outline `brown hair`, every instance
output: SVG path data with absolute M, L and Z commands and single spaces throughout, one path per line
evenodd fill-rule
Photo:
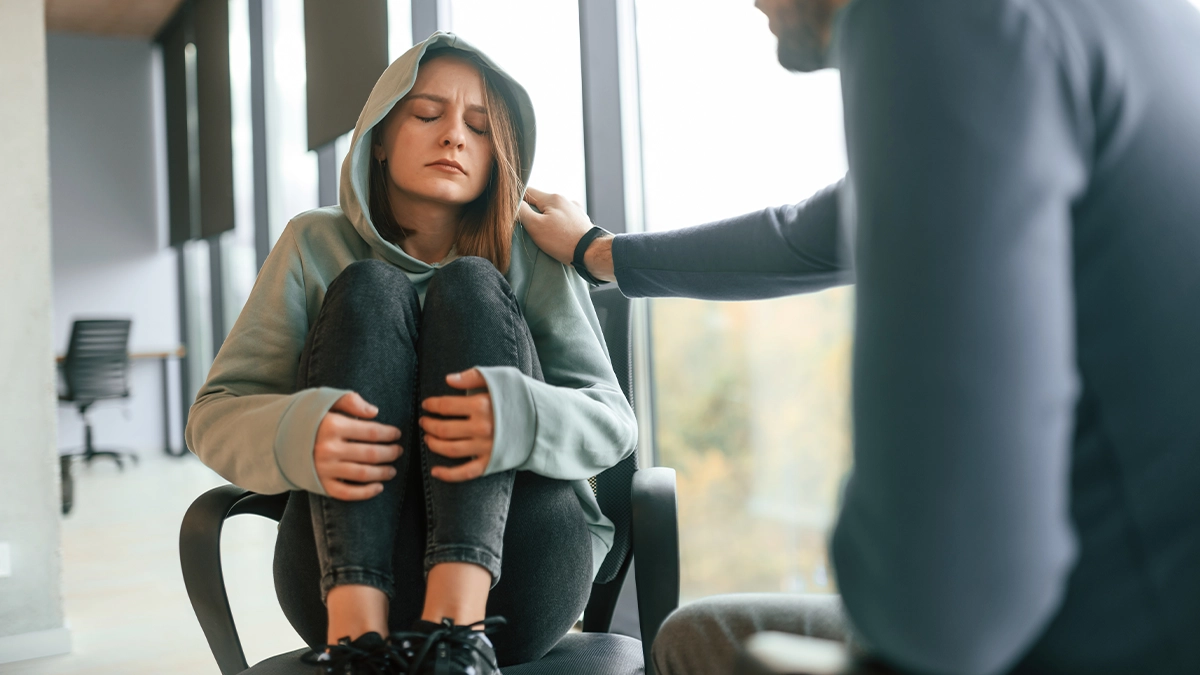
M 458 255 L 483 257 L 491 262 L 500 272 L 506 272 L 510 264 L 512 235 L 522 190 L 520 174 L 521 158 L 513 116 L 513 106 L 506 95 L 507 90 L 499 75 L 485 65 L 472 53 L 452 48 L 442 48 L 428 51 L 421 61 L 421 65 L 437 57 L 453 55 L 470 62 L 480 73 L 484 81 L 483 105 L 487 109 L 488 127 L 493 153 L 493 163 L 488 182 L 482 194 L 467 206 L 455 242 Z M 386 171 L 379 160 L 371 158 L 368 203 L 371 219 L 382 235 L 393 241 L 403 239 L 406 233 L 395 219 L 390 203 Z M 380 133 L 378 124 L 372 133 Z

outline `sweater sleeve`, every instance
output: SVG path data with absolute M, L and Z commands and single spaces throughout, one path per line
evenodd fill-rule
M 853 280 L 840 218 L 840 205 L 843 182 L 839 180 L 799 204 L 776 207 L 712 223 L 662 232 L 619 234 L 613 241 L 613 258 L 617 281 L 623 293 L 630 297 L 686 297 L 713 300 L 752 300 L 792 295 L 847 284 Z
M 326 387 L 295 391 L 295 379 L 308 328 L 307 305 L 302 265 L 292 225 L 288 226 L 267 258 L 247 302 L 221 348 L 190 411 L 185 436 L 189 448 L 208 466 L 235 485 L 268 495 L 298 489 L 324 494 L 315 470 L 313 452 L 317 428 L 326 413 L 346 391 Z
M 986 675 L 1007 671 L 1044 629 L 1060 605 L 1077 546 L 1070 521 L 1070 450 L 1079 388 L 1074 337 L 1072 205 L 1087 185 L 1086 147 L 1076 132 L 1078 110 L 1060 54 L 1032 3 L 980 0 L 972 2 L 856 0 L 839 19 L 839 64 L 842 73 L 850 167 L 857 204 L 857 318 L 854 363 L 854 465 L 831 548 L 840 589 L 853 624 L 881 655 L 905 671 Z
M 525 302 L 525 313 L 546 382 L 539 381 L 511 367 L 480 367 L 492 396 L 495 422 L 492 457 L 485 473 L 490 474 L 512 469 L 525 470 L 556 479 L 581 481 L 613 466 L 633 452 L 638 435 L 634 414 L 618 384 L 585 282 L 572 270 L 536 249 L 533 271 Z

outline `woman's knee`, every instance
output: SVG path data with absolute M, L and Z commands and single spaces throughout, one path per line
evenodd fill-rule
M 507 281 L 495 266 L 489 261 L 483 258 L 474 256 L 466 256 L 457 259 L 438 270 L 431 279 L 426 294 L 426 306 L 469 308 L 484 308 L 500 303 L 505 306 L 513 296 Z
M 344 268 L 330 284 L 327 290 L 322 307 L 322 313 L 336 313 L 351 321 L 358 319 L 375 321 L 381 318 L 413 321 L 419 314 L 419 303 L 415 289 L 405 273 L 399 268 L 382 260 L 361 260 L 353 263 Z

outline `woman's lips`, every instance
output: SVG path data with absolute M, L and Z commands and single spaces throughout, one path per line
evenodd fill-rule
M 466 175 L 462 167 L 455 162 L 449 161 L 440 161 L 426 165 L 429 167 L 456 174 Z

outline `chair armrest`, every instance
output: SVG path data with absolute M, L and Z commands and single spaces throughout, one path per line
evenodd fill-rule
M 645 660 L 645 674 L 653 675 L 653 666 L 650 656 L 653 643 L 659 628 L 668 615 L 678 607 L 680 591 L 680 567 L 675 470 L 662 467 L 639 469 L 632 478 L 632 534 L 641 635 Z
M 288 495 L 259 495 L 232 485 L 224 485 L 208 491 L 195 500 L 185 514 L 180 531 L 180 561 L 185 584 L 193 609 L 204 632 L 222 675 L 241 673 L 248 667 L 232 615 L 224 583 L 220 552 L 221 530 L 226 519 L 234 515 L 250 513 L 277 520 L 281 517 Z

